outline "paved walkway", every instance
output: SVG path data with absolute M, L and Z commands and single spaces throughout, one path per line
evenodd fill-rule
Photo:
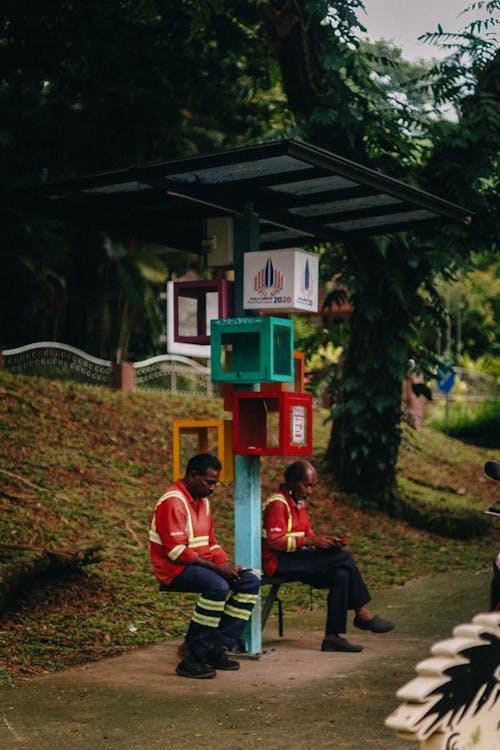
M 259 659 L 242 656 L 240 672 L 219 672 L 215 679 L 202 681 L 179 678 L 174 674 L 178 642 L 168 641 L 125 655 L 24 682 L 13 688 L 0 688 L 0 750 L 22 750 L 29 747 L 38 750 L 143 750 L 153 748 L 169 748 L 221 750 L 246 750 L 259 747 L 268 750 L 299 750 L 314 747 L 342 750 L 410 750 L 416 746 L 400 739 L 384 726 L 384 719 L 398 704 L 394 692 L 415 676 L 415 663 L 429 656 L 431 643 L 449 637 L 454 626 L 487 609 L 489 573 L 485 570 L 475 574 L 442 575 L 414 581 L 405 586 L 376 592 L 372 608 L 398 623 L 391 634 L 376 635 L 351 629 L 349 637 L 365 646 L 360 654 L 322 654 L 320 648 L 324 615 L 319 606 L 292 616 L 285 612 L 285 638 L 278 638 L 276 619 L 271 616 L 264 633 L 264 655 Z

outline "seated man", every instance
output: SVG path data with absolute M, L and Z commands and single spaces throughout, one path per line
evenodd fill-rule
M 283 483 L 278 491 L 269 497 L 263 507 L 263 570 L 266 576 L 277 576 L 292 581 L 300 581 L 315 587 L 328 589 L 326 626 L 321 651 L 360 652 L 363 646 L 352 643 L 340 635 L 346 632 L 348 610 L 355 610 L 354 624 L 357 628 L 378 633 L 385 633 L 393 629 L 394 625 L 371 612 L 366 606 L 370 599 L 367 588 L 351 555 L 343 549 L 344 539 L 327 535 L 317 535 L 313 533 L 304 503 L 310 495 L 317 480 L 317 475 L 313 465 L 300 459 L 286 469 Z
M 192 592 L 200 593 L 181 651 L 183 656 L 175 671 L 180 676 L 202 679 L 215 677 L 216 670 L 239 670 L 239 662 L 228 657 L 226 652 L 240 640 L 257 598 L 260 582 L 257 576 L 232 563 L 214 535 L 214 527 L 208 499 L 218 482 L 222 463 L 211 454 L 197 454 L 189 460 L 184 477 L 167 490 L 157 503 L 150 530 L 150 551 L 154 573 L 163 591 Z

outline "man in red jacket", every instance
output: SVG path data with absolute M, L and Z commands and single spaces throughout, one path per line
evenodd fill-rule
M 306 502 L 317 480 L 317 475 L 313 466 L 305 460 L 298 460 L 285 470 L 284 481 L 279 490 L 268 498 L 263 508 L 263 570 L 266 576 L 276 576 L 291 581 L 300 581 L 315 587 L 328 589 L 326 626 L 321 651 L 357 652 L 362 650 L 362 646 L 349 642 L 342 634 L 346 632 L 348 610 L 355 610 L 354 624 L 357 628 L 378 633 L 385 633 L 393 629 L 394 625 L 371 612 L 366 606 L 370 599 L 370 595 L 353 558 L 343 547 L 346 542 L 345 538 L 314 534 L 306 510 Z
M 216 538 L 208 497 L 212 494 L 219 479 L 221 464 L 217 458 L 209 454 L 199 454 L 192 457 L 187 465 L 184 478 L 178 481 L 163 494 L 156 506 L 149 535 L 151 556 L 154 572 L 162 591 L 189 592 L 200 593 L 185 639 L 184 656 L 176 668 L 176 673 L 181 676 L 202 679 L 215 677 L 216 669 L 239 670 L 239 662 L 228 658 L 227 651 L 240 639 L 257 599 L 260 582 L 256 575 L 233 564 Z

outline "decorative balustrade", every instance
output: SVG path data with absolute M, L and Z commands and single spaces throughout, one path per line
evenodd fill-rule
M 14 374 L 43 377 L 48 379 L 69 380 L 91 386 L 133 390 L 162 390 L 174 393 L 188 393 L 194 395 L 213 395 L 213 386 L 210 375 L 210 368 L 184 356 L 167 354 L 155 356 L 139 362 L 118 364 L 110 360 L 100 359 L 74 347 L 58 342 L 38 342 L 3 351 L 0 355 L 0 369 Z
M 180 355 L 165 354 L 152 357 L 142 361 L 134 363 L 135 376 L 137 389 L 143 390 L 152 389 L 166 390 L 173 393 L 188 393 L 209 396 L 213 395 L 213 384 L 211 380 L 210 367 L 206 367 L 187 357 Z
M 43 341 L 3 351 L 4 370 L 13 374 L 35 376 L 51 379 L 70 380 L 94 386 L 109 386 L 112 361 L 98 358 L 88 354 L 74 347 L 58 342 L 49 342 Z

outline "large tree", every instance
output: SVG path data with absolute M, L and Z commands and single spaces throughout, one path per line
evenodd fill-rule
M 295 135 L 385 173 L 428 188 L 480 212 L 481 219 L 470 228 L 442 226 L 439 234 L 411 233 L 323 248 L 324 268 L 339 273 L 354 303 L 350 340 L 345 354 L 327 460 L 339 484 L 390 509 L 394 507 L 396 458 L 400 439 L 400 386 L 418 343 L 417 327 L 433 309 L 422 299 L 433 300 L 435 273 L 447 274 L 474 249 L 491 244 L 498 211 L 498 78 L 498 56 L 476 41 L 476 27 L 468 28 L 459 51 L 433 71 L 430 81 L 438 115 L 442 104 L 452 101 L 460 121 L 431 120 L 419 112 L 416 94 L 405 101 L 373 73 L 374 51 L 360 48 L 362 0 L 185 0 L 145 0 L 139 4 L 130 0 L 4 0 L 0 18 L 2 80 L 0 89 L 2 184 L 7 187 L 108 169 L 135 161 L 183 156 L 241 144 L 267 136 L 276 123 L 283 133 Z M 34 226 L 9 215 L 3 219 L 2 267 L 8 270 L 9 285 L 0 302 L 2 319 L 24 299 L 23 324 L 35 334 L 41 312 L 56 310 L 67 331 L 96 341 L 95 324 L 109 320 L 115 348 L 129 340 L 131 321 L 145 311 L 151 290 L 137 262 L 137 247 L 114 246 L 86 231 L 73 238 L 54 225 Z M 85 308 L 68 302 L 82 299 L 82 278 L 93 291 L 100 288 L 99 268 L 105 271 L 104 297 Z M 112 313 L 123 325 L 120 341 Z M 486 3 L 492 13 L 500 4 Z M 43 239 L 50 235 L 50 252 Z
M 498 85 L 498 77 L 488 69 L 496 64 L 483 46 L 468 49 L 473 61 L 467 64 L 463 56 L 452 58 L 432 71 L 437 113 L 440 105 L 451 100 L 460 115 L 459 122 L 433 121 L 415 111 L 415 102 L 394 101 L 371 73 L 370 59 L 360 53 L 357 33 L 362 2 L 351 0 L 339 2 L 275 0 L 267 4 L 266 16 L 273 46 L 282 67 L 284 84 L 291 108 L 302 118 L 302 133 L 310 141 L 395 176 L 434 189 L 437 193 L 482 211 L 491 204 L 495 158 L 498 153 L 498 116 L 490 96 L 484 97 L 484 92 Z M 341 488 L 356 493 L 392 512 L 396 502 L 396 462 L 400 442 L 401 384 L 407 372 L 409 355 L 419 354 L 417 365 L 423 370 L 429 361 L 419 344 L 417 329 L 436 308 L 424 303 L 423 288 L 428 301 L 436 300 L 435 279 L 438 274 L 446 275 L 468 258 L 472 249 L 492 242 L 492 224 L 481 219 L 477 232 L 465 227 L 440 226 L 439 235 L 422 231 L 347 243 L 341 247 L 333 247 L 324 255 L 329 271 L 340 273 L 339 280 L 349 290 L 354 309 L 333 416 L 332 434 L 325 458 Z M 474 29 L 469 28 L 467 38 L 475 38 Z M 480 104 L 480 115 L 471 103 Z

